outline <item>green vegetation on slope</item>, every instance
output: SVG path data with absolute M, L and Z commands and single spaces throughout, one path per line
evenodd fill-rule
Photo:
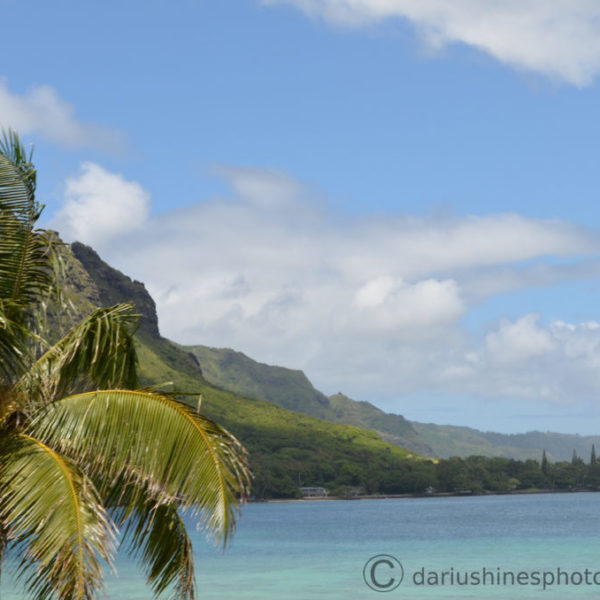
M 174 390 L 195 393 L 186 399 L 194 406 L 200 396 L 202 413 L 218 421 L 239 438 L 249 451 L 250 463 L 255 475 L 253 491 L 257 497 L 297 497 L 301 485 L 321 485 L 331 490 L 359 488 L 366 492 L 376 492 L 391 489 L 394 472 L 419 470 L 423 461 L 396 445 L 384 441 L 374 432 L 347 425 L 332 424 L 307 415 L 289 411 L 270 402 L 240 396 L 212 385 L 204 377 L 196 356 L 159 335 L 154 305 L 142 284 L 135 282 L 104 263 L 92 249 L 79 244 L 73 244 L 73 253 L 86 270 L 103 301 L 127 300 L 133 303 L 142 316 L 142 325 L 136 339 L 139 361 L 139 371 L 143 384 L 152 385 L 172 382 Z M 415 477 L 410 491 L 421 491 L 423 481 Z
M 423 441 L 405 418 L 399 415 L 385 413 L 370 403 L 355 401 L 340 393 L 329 398 L 314 388 L 312 384 L 302 371 L 260 363 L 239 352 L 228 349 L 220 349 L 197 345 L 182 347 L 195 355 L 202 367 L 203 374 L 208 381 L 227 390 L 250 397 L 269 401 L 282 407 L 335 423 L 354 425 L 362 428 L 375 430 L 383 439 L 422 455 L 434 456 L 433 450 Z
M 374 429 L 386 440 L 416 452 L 424 456 L 432 457 L 436 456 L 432 449 L 413 428 L 412 424 L 401 415 L 385 412 L 368 402 L 353 400 L 343 394 L 339 393 L 329 397 L 332 415 L 328 420 L 340 423 L 350 423 L 361 427 Z
M 302 371 L 259 363 L 241 353 L 228 349 L 218 349 L 198 345 L 183 347 L 196 356 L 208 381 L 222 388 L 250 397 L 267 400 L 281 406 L 335 423 L 343 423 L 374 430 L 384 439 L 426 457 L 477 456 L 514 458 L 519 460 L 540 459 L 544 447 L 551 459 L 556 461 L 569 460 L 574 448 L 581 457 L 589 452 L 593 443 L 600 447 L 600 437 L 538 432 L 512 435 L 480 431 L 467 427 L 435 425 L 409 421 L 400 415 L 387 413 L 368 402 L 354 400 L 340 393 L 327 397 L 316 389 Z
M 408 451 L 384 441 L 374 432 L 352 426 L 332 424 L 306 415 L 289 411 L 269 402 L 240 396 L 214 386 L 205 381 L 199 373 L 190 372 L 190 367 L 178 370 L 164 360 L 165 353 L 184 353 L 165 339 L 138 340 L 141 376 L 148 382 L 173 381 L 177 390 L 193 390 L 199 394 L 202 413 L 218 421 L 242 441 L 250 453 L 250 462 L 255 474 L 254 494 L 259 497 L 294 497 L 299 495 L 299 487 L 305 485 L 320 485 L 333 490 L 347 486 L 360 488 L 367 492 L 381 491 L 381 483 L 400 464 L 417 462 Z M 189 399 L 196 402 L 197 396 Z
M 266 400 L 287 409 L 308 414 L 326 420 L 330 412 L 329 401 L 325 395 L 316 390 L 302 371 L 267 365 L 253 360 L 242 353 L 229 349 L 217 349 L 199 345 L 185 348 L 195 355 L 201 365 L 204 376 L 209 382 L 235 393 L 254 398 Z
M 587 457 L 593 444 L 600 448 L 600 437 L 533 431 L 521 434 L 505 434 L 481 431 L 466 427 L 411 422 L 414 428 L 433 450 L 436 456 L 441 457 L 478 455 L 491 457 L 500 456 L 522 460 L 533 459 L 540 461 L 543 449 L 552 461 L 570 461 L 574 449 L 579 456 Z
M 177 345 L 160 336 L 154 304 L 143 285 L 130 279 L 107 265 L 89 248 L 74 243 L 74 251 L 80 258 L 86 274 L 82 281 L 75 281 L 68 290 L 75 295 L 82 289 L 84 299 L 78 299 L 82 311 L 98 302 L 132 301 L 142 316 L 142 326 L 137 336 L 141 378 L 147 384 L 174 383 L 177 390 L 197 392 L 202 396 L 202 411 L 222 423 L 246 445 L 255 474 L 254 493 L 260 497 L 294 497 L 300 485 L 322 485 L 330 489 L 361 488 L 365 491 L 386 493 L 419 492 L 430 486 L 440 491 L 525 489 L 531 487 L 556 487 L 595 486 L 597 466 L 585 471 L 569 463 L 553 463 L 545 477 L 540 476 L 540 464 L 532 460 L 520 462 L 506 458 L 486 458 L 479 456 L 434 462 L 412 458 L 398 444 L 428 456 L 477 455 L 541 459 L 541 448 L 546 447 L 549 458 L 559 460 L 571 456 L 573 447 L 581 457 L 589 454 L 592 438 L 536 433 L 511 436 L 481 432 L 467 428 L 411 423 L 399 415 L 389 415 L 367 402 L 357 402 L 339 393 L 328 398 L 316 390 L 302 372 L 260 364 L 238 352 Z M 352 425 L 335 425 L 298 412 L 317 411 L 328 421 Z M 291 404 L 299 411 L 291 412 L 275 404 Z M 76 279 L 81 276 L 81 268 L 72 267 Z M 190 404 L 196 404 L 198 396 L 188 397 Z M 237 394 L 222 388 L 235 387 Z M 563 454 L 554 453 L 558 446 Z
M 502 443 L 494 444 L 485 439 L 480 431 L 466 427 L 446 426 L 413 422 L 413 427 L 426 440 L 436 456 L 447 458 L 453 456 L 470 456 L 474 455 L 492 457 L 504 457 L 522 460 L 532 459 L 541 460 L 541 450 L 527 450 L 514 448 Z

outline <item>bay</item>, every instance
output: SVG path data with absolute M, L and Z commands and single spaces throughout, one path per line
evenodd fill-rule
M 313 501 L 251 504 L 244 506 L 232 544 L 224 553 L 216 548 L 190 523 L 196 556 L 199 597 L 207 600 L 318 599 L 338 600 L 352 598 L 463 599 L 467 598 L 520 599 L 598 598 L 600 594 L 600 494 L 588 493 L 551 494 L 335 501 Z M 145 600 L 153 597 L 139 569 L 125 554 L 117 560 L 118 575 L 107 575 L 106 598 L 113 600 Z M 3 573 L 0 600 L 26 600 L 26 596 L 16 582 Z M 372 570 L 364 565 L 375 555 L 387 555 Z M 392 580 L 399 586 L 382 596 L 380 587 Z M 367 586 L 364 575 L 377 591 Z M 398 559 L 401 568 L 391 559 Z

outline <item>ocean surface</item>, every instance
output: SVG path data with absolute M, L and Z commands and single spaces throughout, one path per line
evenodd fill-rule
M 232 544 L 224 553 L 209 543 L 201 531 L 192 530 L 197 560 L 198 598 L 207 600 L 416 599 L 531 599 L 546 600 L 577 598 L 600 599 L 600 493 L 551 494 L 338 501 L 251 504 L 244 506 Z M 117 560 L 118 575 L 107 575 L 105 597 L 114 600 L 144 600 L 153 598 L 140 570 L 124 555 Z M 24 600 L 28 597 L 4 571 L 0 591 L 0 600 Z

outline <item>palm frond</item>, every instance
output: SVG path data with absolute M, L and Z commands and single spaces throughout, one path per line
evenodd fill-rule
M 45 341 L 37 332 L 31 329 L 29 325 L 14 321 L 8 315 L 14 315 L 19 309 L 12 309 L 13 302 L 0 300 L 0 362 L 1 368 L 0 372 L 5 386 L 12 388 L 16 383 L 30 367 L 34 358 L 34 347 L 44 345 Z
M 45 232 L 33 230 L 22 225 L 13 215 L 0 211 L 0 298 L 12 301 L 14 307 L 21 309 L 19 314 L 26 315 L 34 307 L 51 291 L 54 280 L 51 262 L 51 250 Z
M 42 207 L 34 202 L 35 191 L 37 180 L 37 171 L 33 163 L 33 147 L 28 153 L 25 148 L 16 132 L 10 128 L 7 130 L 3 130 L 0 139 L 0 154 L 13 164 L 17 170 L 20 181 L 25 188 L 30 202 L 26 205 L 36 221 L 38 219 Z
M 41 211 L 41 207 L 34 199 L 36 172 L 31 160 L 31 154 L 28 156 L 15 133 L 9 130 L 0 141 L 0 299 L 16 301 L 25 309 L 36 305 L 40 298 L 52 286 L 52 274 L 49 261 L 48 239 L 44 232 L 33 229 Z
M 122 540 L 122 544 L 128 544 L 129 553 L 140 561 L 147 574 L 148 582 L 157 597 L 171 587 L 173 594 L 173 600 L 194 600 L 196 589 L 194 570 L 194 558 L 192 544 L 175 502 L 159 504 L 147 487 L 141 495 L 138 488 L 134 494 L 135 498 L 124 498 L 132 493 L 129 487 L 129 492 L 119 493 L 119 506 L 114 513 L 120 527 L 124 527 Z
M 0 581 L 1 583 L 2 568 L 3 560 L 6 550 L 8 543 L 8 529 L 6 525 L 0 520 Z
M 27 365 L 27 348 L 24 342 L 27 338 L 27 331 L 18 324 L 13 322 L 5 312 L 6 303 L 0 301 L 0 365 L 2 365 L 2 384 L 8 386 L 19 377 Z
M 14 540 L 12 547 L 21 557 L 20 576 L 25 577 L 27 589 L 38 599 L 89 600 L 102 585 L 101 559 L 110 560 L 114 541 L 113 529 L 92 481 L 71 462 L 37 439 L 24 434 L 3 435 L 0 441 L 0 523 L 7 524 L 9 537 Z
M 136 355 L 133 339 L 133 335 L 137 326 L 137 316 L 133 314 L 133 306 L 129 304 L 120 304 L 113 307 L 98 309 L 84 319 L 41 356 L 22 377 L 15 387 L 15 395 L 26 399 L 34 398 L 37 405 L 74 392 L 92 389 L 125 387 L 134 388 L 138 386 L 136 371 Z
M 50 345 L 43 323 L 51 292 L 62 309 L 69 304 L 61 293 L 61 254 L 65 247 L 54 232 L 34 229 L 43 207 L 35 201 L 36 171 L 29 153 L 10 129 L 0 141 L 0 566 L 7 547 L 21 558 L 20 572 L 30 593 L 38 600 L 89 600 L 102 584 L 100 560 L 111 560 L 115 525 L 103 507 L 108 506 L 125 526 L 132 551 L 148 568 L 148 580 L 157 595 L 174 588 L 176 599 L 194 599 L 193 550 L 178 508 L 188 509 L 200 518 L 209 532 L 225 545 L 234 528 L 239 505 L 247 496 L 251 479 L 244 449 L 231 434 L 168 394 L 151 391 L 124 391 L 121 387 L 137 388 L 136 355 L 133 340 L 137 319 L 130 304 L 96 310 L 57 342 Z
M 238 499 L 246 499 L 250 478 L 244 450 L 235 437 L 208 418 L 198 414 L 185 404 L 163 395 L 141 392 L 114 390 L 93 392 L 71 396 L 48 405 L 31 423 L 31 430 L 48 444 L 78 461 L 92 475 L 102 475 L 105 481 L 117 481 L 122 478 L 137 486 L 146 486 L 162 504 L 173 502 L 199 516 L 208 532 L 225 545 L 234 528 Z M 101 488 L 102 496 L 110 490 Z M 132 501 L 138 501 L 134 494 Z

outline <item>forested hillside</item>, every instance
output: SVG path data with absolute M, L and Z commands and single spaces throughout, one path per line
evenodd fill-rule
M 88 312 L 95 306 L 131 301 L 140 315 L 140 326 L 136 337 L 141 378 L 146 385 L 155 385 L 184 394 L 187 401 L 234 433 L 248 449 L 255 476 L 253 492 L 256 497 L 298 497 L 301 486 L 323 486 L 333 493 L 423 493 L 428 487 L 443 492 L 509 491 L 517 489 L 594 487 L 600 483 L 597 464 L 586 466 L 582 460 L 549 463 L 543 473 L 539 462 L 542 450 L 537 444 L 547 444 L 547 458 L 564 460 L 566 451 L 571 459 L 574 447 L 578 457 L 586 457 L 593 438 L 536 432 L 512 436 L 480 432 L 468 428 L 412 423 L 400 415 L 388 414 L 368 402 L 355 401 L 340 393 L 328 397 L 316 390 L 303 372 L 259 363 L 239 352 L 202 346 L 180 346 L 161 336 L 154 302 L 142 283 L 133 280 L 103 262 L 94 250 L 77 242 L 65 249 L 65 293 L 78 315 Z M 420 454 L 432 457 L 482 455 L 473 457 L 431 461 L 421 458 Z M 50 317 L 59 327 L 65 316 L 51 312 Z

